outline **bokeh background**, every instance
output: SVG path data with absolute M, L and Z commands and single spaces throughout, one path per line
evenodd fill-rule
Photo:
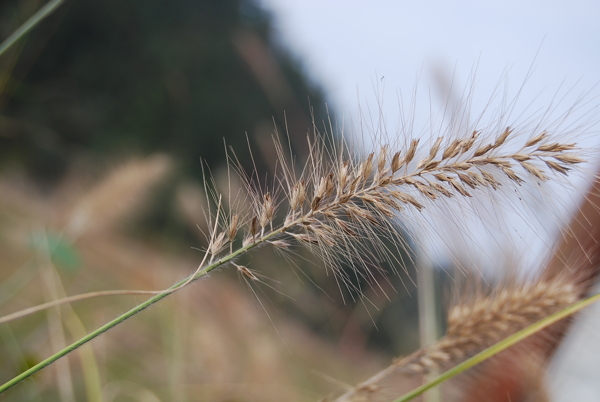
M 271 140 L 274 133 L 288 135 L 298 162 L 307 159 L 306 136 L 315 129 L 326 130 L 330 118 L 336 131 L 351 135 L 360 121 L 367 120 L 367 134 L 377 126 L 364 117 L 374 112 L 390 137 L 400 135 L 400 105 L 416 105 L 412 118 L 418 130 L 425 126 L 431 110 L 443 110 L 449 99 L 461 100 L 471 82 L 475 84 L 474 114 L 480 113 L 503 77 L 508 77 L 499 94 L 524 99 L 516 114 L 547 107 L 559 92 L 566 107 L 588 90 L 593 103 L 595 85 L 600 81 L 599 28 L 596 22 L 600 7 L 596 2 L 398 2 L 246 0 L 106 1 L 69 0 L 0 59 L 0 311 L 4 314 L 67 295 L 106 289 L 163 289 L 195 269 L 201 259 L 206 191 L 202 178 L 214 176 L 214 185 L 225 192 L 240 185 L 227 169 L 226 147 L 231 147 L 244 170 L 269 178 L 277 168 Z M 293 264 L 263 248 L 245 262 L 266 276 L 265 284 L 250 285 L 230 269 L 217 272 L 140 314 L 10 391 L 5 400 L 118 401 L 314 401 L 385 368 L 393 356 L 409 353 L 419 346 L 414 266 L 407 267 L 407 273 L 382 282 L 382 291 L 367 288 L 363 299 L 341 292 L 331 274 L 301 249 Z M 5 381 L 144 299 L 140 297 L 122 296 L 85 301 L 0 326 L 0 381 Z M 36 0 L 8 0 L 0 3 L 0 36 L 4 39 L 44 3 Z M 579 402 L 600 392 L 588 381 L 569 387 L 570 376 L 582 359 L 571 359 L 557 376 L 556 401 L 562 389 L 579 390 Z M 439 271 L 435 276 L 439 294 L 448 278 Z M 587 345 L 600 344 L 589 323 Z M 442 258 L 437 266 L 450 269 Z

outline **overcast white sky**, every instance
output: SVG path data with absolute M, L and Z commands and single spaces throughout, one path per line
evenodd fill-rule
M 382 101 L 388 134 L 394 136 L 398 125 L 398 95 L 401 91 L 405 107 L 411 100 L 412 92 L 418 77 L 419 93 L 416 103 L 416 131 L 410 135 L 418 135 L 430 115 L 430 106 L 436 114 L 443 106 L 444 83 L 453 82 L 454 94 L 460 100 L 471 73 L 476 70 L 473 116 L 477 116 L 492 95 L 503 75 L 507 76 L 508 87 L 507 98 L 512 99 L 520 90 L 518 106 L 512 115 L 528 117 L 538 110 L 546 110 L 557 93 L 567 96 L 547 120 L 551 123 L 584 92 L 591 91 L 588 100 L 600 94 L 600 0 L 551 1 L 506 1 L 465 0 L 452 1 L 260 0 L 263 5 L 273 13 L 277 39 L 297 56 L 308 75 L 324 88 L 337 121 L 343 121 L 347 128 L 349 121 L 357 121 L 359 99 L 364 112 L 366 105 L 376 110 Z M 598 135 L 583 146 L 598 145 Z M 503 86 L 495 101 L 503 98 Z M 596 98 L 591 104 L 600 105 Z M 575 204 L 570 198 L 565 203 Z M 513 125 L 512 116 L 507 123 Z
M 397 95 L 400 90 L 408 101 L 418 76 L 421 93 L 417 102 L 418 118 L 429 115 L 429 92 L 435 109 L 441 107 L 440 82 L 453 80 L 459 97 L 476 65 L 476 99 L 488 100 L 504 73 L 508 71 L 509 98 L 515 95 L 529 71 L 533 72 L 519 98 L 523 105 L 533 102 L 528 111 L 547 106 L 559 89 L 561 94 L 574 87 L 573 91 L 564 102 L 564 111 L 580 93 L 591 90 L 588 100 L 600 93 L 600 0 L 538 0 L 534 1 L 516 0 L 493 1 L 477 0 L 434 1 L 350 0 L 260 0 L 263 5 L 273 13 L 279 41 L 297 55 L 308 75 L 324 88 L 331 107 L 340 116 L 355 118 L 359 98 L 373 106 L 376 98 L 373 87 L 378 86 L 379 99 L 383 99 L 388 128 L 393 133 L 396 128 L 398 109 Z M 579 385 L 571 388 L 561 386 L 554 391 L 556 400 L 596 401 L 600 390 Z M 582 372 L 598 372 L 597 354 L 587 353 L 592 360 L 589 366 L 579 366 Z M 564 371 L 554 379 L 565 385 L 577 377 L 566 375 Z M 526 246 L 530 241 L 525 233 L 514 241 Z M 585 359 L 585 355 L 569 363 L 566 372 Z M 594 336 L 590 342 L 600 345 L 600 337 Z M 599 143 L 597 134 L 590 145 Z M 596 98 L 591 104 L 600 104 Z
M 325 88 L 337 109 L 352 110 L 356 105 L 356 89 L 366 96 L 372 93 L 373 81 L 385 77 L 385 87 L 391 100 L 395 102 L 395 90 L 411 91 L 418 73 L 422 76 L 420 82 L 428 86 L 435 70 L 451 75 L 456 65 L 457 85 L 464 85 L 473 66 L 478 63 L 478 92 L 489 93 L 508 67 L 515 86 L 521 82 L 533 63 L 535 72 L 527 87 L 533 94 L 543 87 L 551 88 L 550 96 L 565 78 L 570 85 L 581 79 L 581 88 L 600 83 L 600 0 L 547 1 L 407 1 L 375 0 L 371 1 L 339 0 L 261 0 L 264 5 L 274 13 L 281 41 L 289 46 L 299 57 L 310 75 Z

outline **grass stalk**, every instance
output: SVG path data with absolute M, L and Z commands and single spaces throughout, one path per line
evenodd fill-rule
M 435 343 L 438 339 L 438 325 L 437 316 L 434 269 L 433 265 L 429 257 L 422 251 L 421 251 L 418 257 L 417 282 L 420 340 L 420 345 L 423 349 Z M 424 396 L 424 402 L 441 402 L 441 395 L 438 389 L 433 389 Z M 436 372 L 434 371 L 428 374 L 426 378 L 434 378 Z
M 91 345 L 85 345 L 78 350 L 79 358 L 83 374 L 86 394 L 88 402 L 101 402 L 104 400 L 102 396 L 102 387 L 97 359 L 93 349 Z M 86 331 L 84 326 L 80 319 L 71 306 L 66 306 L 66 325 L 70 333 L 73 338 L 79 337 L 85 335 Z
M 251 249 L 264 242 L 287 229 L 287 226 L 263 236 L 255 242 L 241 248 L 231 253 L 195 272 L 191 275 L 173 285 L 162 293 L 156 295 L 102 326 L 27 370 L 0 386 L 0 394 L 53 363 L 83 345 L 89 342 L 105 332 L 144 310 L 153 304 L 161 300 L 182 287 L 206 275 L 214 269 L 230 261 L 239 255 L 247 252 Z
M 39 264 L 41 269 L 42 281 L 44 285 L 44 293 L 46 299 L 55 299 L 59 298 L 59 281 L 51 261 L 47 238 L 45 244 L 40 244 L 37 250 L 40 258 Z M 65 359 L 57 363 L 56 367 L 56 380 L 61 401 L 70 402 L 75 402 L 75 395 L 70 366 L 69 361 Z M 56 307 L 46 312 L 49 331 L 50 343 L 55 349 L 64 348 L 67 343 L 63 325 L 63 316 L 60 307 Z
M 0 44 L 0 57 L 13 45 L 44 19 L 57 9 L 65 0 L 51 0 L 41 8 Z
M 393 402 L 405 402 L 410 401 L 427 391 L 484 361 L 514 345 L 520 341 L 525 339 L 541 330 L 575 313 L 599 300 L 600 300 L 600 293 L 596 293 L 561 310 L 519 331 L 477 354 L 443 373 L 432 380 L 397 399 Z
M 171 292 L 168 291 L 157 295 L 140 304 L 118 317 L 104 325 L 63 349 L 32 367 L 0 386 L 0 393 L 4 392 L 13 386 L 26 379 L 37 372 L 48 366 L 57 360 L 73 351 L 79 347 L 87 343 L 103 333 L 145 309 L 154 303 L 169 295 Z M 173 289 L 185 283 L 190 278 L 186 278 L 172 286 Z M 208 271 L 204 270 L 197 274 L 197 279 L 205 275 Z

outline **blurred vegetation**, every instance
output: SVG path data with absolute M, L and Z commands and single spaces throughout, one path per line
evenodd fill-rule
M 201 175 L 199 157 L 204 158 L 213 168 L 224 162 L 223 139 L 237 150 L 247 149 L 246 132 L 253 149 L 261 149 L 257 144 L 265 134 L 273 131 L 273 118 L 280 128 L 285 127 L 283 111 L 287 112 L 290 132 L 303 140 L 310 127 L 309 98 L 318 122 L 323 116 L 323 98 L 318 88 L 310 84 L 284 49 L 274 46 L 271 18 L 267 12 L 248 0 L 181 0 L 168 2 L 70 0 L 40 25 L 2 61 L 3 75 L 0 104 L 2 112 L 0 143 L 0 158 L 3 166 L 16 163 L 27 166 L 31 174 L 42 180 L 57 180 L 67 170 L 73 159 L 85 151 L 91 157 L 116 152 L 166 152 L 177 158 L 183 172 L 196 177 Z M 0 31 L 6 38 L 41 2 L 20 0 L 1 3 Z M 241 162 L 250 168 L 248 152 L 240 152 Z
M 327 118 L 322 91 L 304 75 L 289 52 L 277 44 L 269 13 L 250 0 L 107 1 L 69 0 L 0 59 L 0 255 L 0 305 L 5 313 L 60 297 L 100 289 L 162 289 L 191 270 L 200 258 L 188 247 L 202 245 L 203 169 L 200 158 L 206 161 L 220 189 L 227 177 L 224 143 L 231 145 L 244 169 L 270 175 L 276 169 L 271 135 L 290 136 L 290 144 L 299 161 L 306 160 L 306 137 L 314 123 L 321 128 Z M 74 400 L 102 392 L 106 400 L 161 400 L 314 400 L 335 387 L 311 369 L 353 383 L 388 362 L 369 351 L 368 345 L 395 353 L 407 353 L 417 345 L 415 286 L 407 276 L 381 278 L 381 289 L 365 288 L 365 298 L 341 300 L 338 284 L 313 257 L 301 253 L 289 269 L 280 269 L 282 259 L 265 248 L 245 262 L 266 275 L 265 283 L 250 286 L 232 272 L 215 274 L 200 292 L 183 291 L 150 314 L 144 314 L 93 345 L 97 358 L 69 356 Z M 54 310 L 0 328 L 0 354 L 7 357 L 0 372 L 3 381 L 43 359 L 60 344 L 102 324 L 132 304 L 129 298 L 110 298 Z M 69 366 L 54 365 L 56 372 L 40 373 L 35 380 L 10 392 L 15 400 L 70 400 L 68 388 L 54 377 L 70 373 Z M 44 2 L 34 0 L 0 2 L 0 37 L 5 38 Z M 94 370 L 104 387 L 98 391 L 93 384 Z M 81 210 L 89 211 L 88 221 L 81 222 Z M 233 179 L 228 185 L 235 191 L 239 184 Z M 136 223 L 123 232 L 123 223 Z

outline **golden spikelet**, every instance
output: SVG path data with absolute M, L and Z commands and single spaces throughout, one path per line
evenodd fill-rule
M 233 211 L 228 216 L 237 216 L 235 232 L 245 231 L 242 247 L 250 248 L 265 242 L 296 240 L 306 246 L 330 266 L 341 281 L 351 287 L 350 280 L 340 267 L 348 263 L 364 280 L 374 280 L 370 270 L 378 265 L 382 258 L 397 266 L 381 239 L 390 239 L 398 244 L 405 244 L 400 232 L 394 225 L 394 218 L 403 214 L 407 208 L 418 212 L 441 197 L 473 197 L 473 192 L 482 189 L 497 190 L 502 183 L 521 184 L 527 175 L 537 180 L 546 180 L 548 176 L 547 168 L 554 172 L 565 173 L 582 161 L 578 156 L 563 152 L 572 150 L 575 145 L 551 142 L 551 137 L 544 132 L 523 143 L 518 152 L 502 152 L 507 141 L 517 142 L 519 137 L 513 129 L 507 127 L 488 143 L 482 143 L 479 132 L 475 131 L 466 137 L 449 140 L 439 136 L 430 146 L 423 149 L 419 147 L 419 140 L 410 140 L 408 150 L 396 150 L 385 144 L 360 161 L 343 144 L 333 145 L 333 151 L 329 150 L 323 137 L 318 136 L 310 143 L 311 155 L 299 178 L 286 157 L 282 143 L 275 143 L 282 175 L 270 189 L 262 191 L 247 177 L 245 181 L 253 209 L 249 214 Z M 235 237 L 232 233 L 230 219 L 222 212 L 213 219 L 219 222 L 215 227 L 216 233 L 209 233 L 208 237 L 219 244 L 206 247 L 211 255 L 209 262 L 216 261 L 224 250 L 232 250 Z M 287 205 L 284 222 L 278 223 L 276 211 L 282 205 Z M 415 163 L 415 159 L 421 152 L 427 155 Z
M 393 392 L 390 385 L 407 376 L 423 375 L 435 370 L 445 369 L 465 359 L 539 320 L 570 305 L 581 298 L 581 290 L 564 275 L 551 281 L 541 280 L 530 283 L 520 284 L 513 281 L 504 284 L 489 295 L 480 294 L 464 300 L 450 309 L 447 320 L 447 334 L 435 343 L 408 356 L 397 360 L 389 367 L 354 388 L 335 401 L 339 402 L 362 401 L 368 402 L 390 400 L 395 398 L 385 399 L 384 395 L 391 395 Z

